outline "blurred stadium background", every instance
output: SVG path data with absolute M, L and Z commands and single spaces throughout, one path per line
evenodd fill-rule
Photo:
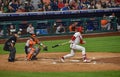
M 63 35 L 69 35 L 75 32 L 70 32 L 70 28 L 69 27 L 75 23 L 77 23 L 76 26 L 77 27 L 81 26 L 85 28 L 84 34 L 89 33 L 111 32 L 115 32 L 120 30 L 119 28 L 120 24 L 120 1 L 118 0 L 0 0 L 0 8 L 1 6 L 0 15 L 0 38 L 3 39 L 9 37 L 11 34 L 11 32 L 18 31 L 21 36 L 21 38 L 26 37 L 29 35 L 27 31 L 27 28 L 30 23 L 31 23 L 34 28 L 34 33 L 38 35 L 36 36 L 44 36 Z M 64 28 L 64 32 L 62 32 L 56 33 L 57 28 L 61 23 Z M 11 26 L 12 24 L 13 28 L 11 30 Z

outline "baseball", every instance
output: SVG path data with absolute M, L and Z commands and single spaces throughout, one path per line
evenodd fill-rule
M 84 44 L 86 44 L 86 41 L 83 41 Z
M 92 57 L 93 61 L 95 58 L 96 57 Z
M 96 64 L 96 61 L 94 61 L 93 64 Z
M 54 64 L 56 64 L 56 62 L 51 63 Z

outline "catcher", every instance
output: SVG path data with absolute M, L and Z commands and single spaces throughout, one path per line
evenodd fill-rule
M 25 47 L 26 59 L 29 60 L 37 60 L 36 56 L 38 55 L 41 49 L 40 46 L 42 46 L 44 51 L 47 51 L 48 50 L 47 46 L 46 46 L 42 43 L 40 42 L 38 38 L 37 38 L 35 34 L 31 34 L 30 38 L 27 40 Z

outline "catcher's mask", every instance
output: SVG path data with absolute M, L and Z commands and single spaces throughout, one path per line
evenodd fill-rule
M 31 34 L 31 37 L 36 37 L 36 35 L 35 34 Z
M 34 41 L 36 36 L 35 34 L 31 34 L 30 36 Z

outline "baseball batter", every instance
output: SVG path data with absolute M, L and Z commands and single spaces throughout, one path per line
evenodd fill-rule
M 83 32 L 83 28 L 82 27 L 78 27 L 76 30 L 75 34 L 74 34 L 69 42 L 70 43 L 70 47 L 71 49 L 70 54 L 68 54 L 60 58 L 62 59 L 59 59 L 63 62 L 65 62 L 65 59 L 68 58 L 69 58 L 75 55 L 75 50 L 81 50 L 82 52 L 83 63 L 84 62 L 90 62 L 90 60 L 88 60 L 86 56 L 86 52 L 85 47 L 78 45 L 80 44 L 84 44 L 87 42 L 83 41 L 83 39 L 81 33 Z

